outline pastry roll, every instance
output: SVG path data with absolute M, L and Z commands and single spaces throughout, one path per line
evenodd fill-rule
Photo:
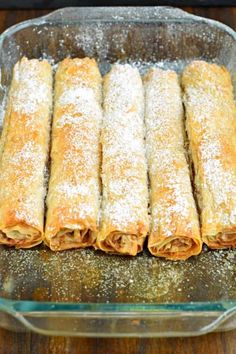
M 55 78 L 55 92 L 52 134 L 51 165 L 51 171 L 47 201 L 47 215 L 45 235 L 45 242 L 53 251 L 74 248 L 82 248 L 90 246 L 94 243 L 98 224 L 98 219 L 100 192 L 100 179 L 99 175 L 101 150 L 100 145 L 100 126 L 102 117 L 101 102 L 101 76 L 95 60 L 87 58 L 81 59 L 71 59 L 67 58 L 59 64 Z
M 183 73 L 182 79 L 182 83 L 184 90 L 184 99 L 186 110 L 186 119 L 187 131 L 190 142 L 190 151 L 194 166 L 195 178 L 195 183 L 201 215 L 201 228 L 203 240 L 210 248 L 218 249 L 236 246 L 236 135 L 236 109 L 233 94 L 232 84 L 230 75 L 226 68 L 214 64 L 210 64 L 203 61 L 195 61 L 186 67 Z
M 157 68 L 150 69 L 144 80 L 145 90 L 145 104 L 146 142 L 149 170 L 150 188 L 151 210 L 151 229 L 148 241 L 148 248 L 153 255 L 173 260 L 184 260 L 201 252 L 202 244 L 200 236 L 198 217 L 192 191 L 189 170 L 184 148 L 184 142 L 183 109 L 181 97 L 181 91 L 177 74 L 173 71 L 164 71 Z
M 147 205 L 148 201 L 147 178 L 147 172 L 144 143 L 144 125 L 143 118 L 144 102 L 142 82 L 138 70 L 127 64 L 123 65 L 115 64 L 104 79 L 104 114 L 102 132 L 102 148 L 103 152 L 102 173 L 103 195 L 102 205 L 101 226 L 100 232 L 98 233 L 96 247 L 106 252 L 130 255 L 135 255 L 142 250 L 144 241 L 149 228 L 148 212 Z
M 42 242 L 42 236 L 44 224 L 45 173 L 48 154 L 50 123 L 52 99 L 52 69 L 49 63 L 45 60 L 41 61 L 35 59 L 31 60 L 24 58 L 14 66 L 12 83 L 10 88 L 1 142 L 0 173 L 0 243 L 19 248 L 29 248 Z

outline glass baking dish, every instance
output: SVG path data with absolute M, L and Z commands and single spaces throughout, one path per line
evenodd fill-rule
M 42 246 L 27 250 L 17 250 L 0 247 L 0 326 L 13 330 L 32 330 L 39 333 L 54 335 L 138 337 L 188 336 L 203 334 L 218 330 L 228 330 L 236 328 L 236 250 L 210 251 L 205 248 L 201 255 L 184 262 L 173 262 L 155 258 L 144 252 L 134 258 L 105 255 L 99 251 L 87 250 L 76 250 L 54 253 Z M 67 56 L 94 57 L 98 60 L 102 73 L 106 72 L 113 61 L 130 62 L 139 67 L 141 72 L 154 63 L 162 67 L 180 70 L 187 62 L 198 58 L 226 65 L 230 71 L 236 88 L 236 35 L 233 30 L 220 23 L 190 15 L 178 9 L 166 7 L 108 8 L 67 8 L 56 11 L 46 16 L 21 23 L 5 31 L 0 38 L 1 98 L 1 115 L 3 117 L 6 93 L 10 83 L 12 67 L 23 55 L 32 58 L 47 58 L 54 64 Z

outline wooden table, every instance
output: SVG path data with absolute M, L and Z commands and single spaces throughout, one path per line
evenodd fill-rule
M 73 354 L 79 353 L 80 354 L 144 354 L 205 354 L 209 353 L 216 354 L 236 354 L 236 330 L 224 333 L 211 334 L 200 337 L 188 338 L 154 339 L 101 339 L 58 337 L 48 337 L 42 336 L 32 333 L 15 333 L 0 329 L 0 354 L 62 354 L 66 353 Z M 184 9 L 198 15 L 216 19 L 232 27 L 236 30 L 236 7 L 228 8 L 190 8 L 188 7 Z M 50 12 L 47 10 L 33 10 L 11 11 L 5 10 L 0 12 L 0 32 L 12 25 L 18 22 L 31 18 L 40 16 Z

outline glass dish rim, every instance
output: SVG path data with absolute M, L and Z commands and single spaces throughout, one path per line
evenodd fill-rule
M 66 313 L 70 312 L 77 313 L 113 314 L 128 316 L 138 315 L 142 314 L 145 315 L 175 312 L 185 313 L 190 312 L 205 314 L 212 312 L 221 314 L 216 321 L 222 321 L 236 313 L 236 300 L 225 300 L 213 302 L 208 301 L 202 302 L 162 303 L 87 303 L 59 302 L 24 300 L 17 300 L 0 297 L 0 311 L 6 312 L 15 316 L 20 313 L 25 314 L 40 312 L 41 313 Z M 101 7 L 68 7 L 56 10 L 45 15 L 18 23 L 5 30 L 0 36 L 0 51 L 2 50 L 2 46 L 5 38 L 10 36 L 16 32 L 30 26 L 35 26 L 45 24 L 59 24 L 64 23 L 73 24 L 79 20 L 89 22 L 96 22 L 97 18 L 93 15 L 98 11 L 104 11 L 104 18 L 98 21 L 120 22 L 124 21 L 131 22 L 171 22 L 175 21 L 182 22 L 187 22 L 191 21 L 198 22 L 204 22 L 221 29 L 229 34 L 236 42 L 236 32 L 228 26 L 218 21 L 190 14 L 183 10 L 169 6 L 139 7 Z M 125 14 L 127 10 L 132 11 L 134 16 L 136 9 L 146 11 L 144 16 L 137 15 L 132 18 L 126 18 Z M 76 19 L 71 19 L 66 16 L 71 12 L 77 15 Z M 122 14 L 117 16 L 112 15 L 113 9 Z M 151 17 L 147 16 L 150 8 L 152 10 Z
M 66 22 L 71 24 L 79 20 L 89 22 L 96 22 L 97 20 L 96 16 L 94 16 L 94 12 L 103 11 L 105 15 L 103 19 L 99 18 L 100 22 L 108 20 L 112 22 L 121 22 L 125 20 L 132 22 L 152 22 L 153 20 L 161 22 L 172 22 L 177 19 L 180 22 L 188 22 L 193 19 L 196 22 L 204 22 L 210 24 L 223 30 L 233 37 L 236 41 L 236 32 L 230 27 L 224 24 L 219 21 L 191 14 L 181 9 L 170 6 L 143 6 L 137 7 L 133 6 L 121 7 L 123 6 L 113 7 L 105 7 L 100 6 L 96 7 L 66 7 L 55 10 L 45 15 L 37 17 L 32 19 L 26 20 L 11 26 L 0 34 L 0 49 L 1 51 L 4 38 L 11 35 L 19 30 L 26 28 L 32 25 L 37 25 L 55 23 L 61 24 L 66 21 Z M 133 11 L 132 15 L 134 15 L 137 9 L 141 12 L 143 9 L 142 17 L 139 15 L 132 18 L 126 18 L 125 15 L 127 11 Z M 76 20 L 64 16 L 67 14 L 72 13 L 77 15 Z M 117 16 L 113 16 L 112 12 L 114 9 L 118 12 L 124 13 Z M 166 16 L 158 17 L 162 13 Z M 147 13 L 151 8 L 152 12 Z M 169 14 L 168 11 L 172 11 Z
M 86 311 L 96 313 L 102 312 L 113 313 L 128 313 L 132 314 L 153 311 L 158 311 L 156 312 L 167 311 L 180 312 L 184 311 L 189 312 L 211 312 L 236 311 L 236 300 L 208 301 L 169 303 L 124 303 L 120 302 L 115 303 L 111 302 L 107 303 L 101 303 L 67 302 L 57 302 L 30 300 L 17 300 L 0 297 L 0 310 L 4 308 L 10 312 L 14 311 L 23 313 L 28 312 L 42 312 L 46 311 L 50 312 L 61 311 L 65 312 L 68 311 L 76 311 L 81 312 Z
M 13 300 L 0 298 L 0 310 L 16 319 L 29 330 L 34 331 L 40 334 L 51 335 L 55 335 L 54 329 L 44 329 L 31 322 L 32 319 L 42 318 L 83 319 L 92 320 L 96 319 L 109 320 L 113 319 L 133 320 L 137 318 L 140 320 L 153 320 L 163 318 L 181 318 L 186 317 L 193 318 L 213 317 L 212 321 L 198 330 L 187 333 L 184 331 L 175 331 L 165 332 L 165 336 L 169 337 L 178 336 L 193 336 L 206 334 L 215 331 L 224 323 L 235 315 L 236 311 L 236 301 L 208 302 L 197 302 L 164 304 L 150 304 L 98 303 L 65 303 Z M 133 337 L 135 333 L 110 333 L 88 332 L 85 337 Z M 66 330 L 61 330 L 57 333 L 61 335 L 77 335 L 81 336 L 81 333 L 72 333 Z M 163 337 L 163 332 L 158 333 L 154 332 L 155 337 Z M 146 337 L 145 333 L 141 336 L 139 332 L 139 337 Z

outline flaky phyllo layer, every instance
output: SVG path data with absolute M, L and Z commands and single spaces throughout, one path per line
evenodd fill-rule
M 13 77 L 9 93 L 0 148 L 0 243 L 19 248 L 29 248 L 42 242 L 42 238 L 44 223 L 44 199 L 45 197 L 44 176 L 48 155 L 50 124 L 50 115 L 52 103 L 52 70 L 50 65 L 47 61 L 31 60 L 24 58 L 14 66 Z
M 146 142 L 149 171 L 150 187 L 151 209 L 151 231 L 148 240 L 148 248 L 153 255 L 175 260 L 180 259 L 186 259 L 201 252 L 202 244 L 200 236 L 197 212 L 194 200 L 191 186 L 190 175 L 184 147 L 184 114 L 182 104 L 180 87 L 177 74 L 172 71 L 164 71 L 158 68 L 154 68 L 149 71 L 144 79 L 145 95 L 145 120 L 147 132 L 146 135 Z
M 104 82 L 104 114 L 101 139 L 102 143 L 103 158 L 102 165 L 102 176 L 103 192 L 101 222 L 101 228 L 97 236 L 96 247 L 106 252 L 131 255 L 135 255 L 142 250 L 144 241 L 148 231 L 149 226 L 147 206 L 148 199 L 147 180 L 147 169 L 145 156 L 144 139 L 144 127 L 143 116 L 144 102 L 142 82 L 138 70 L 128 65 L 122 65 L 116 64 L 105 77 Z
M 142 80 L 138 70 L 130 65 L 114 64 L 103 81 L 96 61 L 88 58 L 64 59 L 57 67 L 54 83 L 54 98 L 52 68 L 48 61 L 24 58 L 15 65 L 7 103 L 3 130 L 0 142 L 0 243 L 18 248 L 29 248 L 43 241 L 54 251 L 91 246 L 106 252 L 133 256 L 142 251 L 146 238 L 149 251 L 155 256 L 176 260 L 186 259 L 201 252 L 203 241 L 212 249 L 236 247 L 236 110 L 230 73 L 223 67 L 201 61 L 194 61 L 185 68 L 180 81 L 175 71 L 151 68 Z M 49 168 L 48 190 L 46 195 L 46 176 Z M 192 186 L 198 205 L 198 217 Z M 50 144 L 50 167 L 48 160 Z
M 62 250 L 72 248 L 82 248 L 90 246 L 95 242 L 95 233 L 97 229 L 100 192 L 100 179 L 99 175 L 101 155 L 100 140 L 100 126 L 102 117 L 101 104 L 101 75 L 94 59 L 85 58 L 83 59 L 65 59 L 58 66 L 55 79 L 55 91 L 52 136 L 51 161 L 51 171 L 47 201 L 47 213 L 45 241 L 52 250 Z
M 190 142 L 190 150 L 195 172 L 195 186 L 196 186 L 201 219 L 201 228 L 203 240 L 210 248 L 223 248 L 236 246 L 236 142 L 235 138 L 236 126 L 236 111 L 230 74 L 226 69 L 215 64 L 211 64 L 201 61 L 195 61 L 186 67 L 182 76 L 182 83 L 184 91 L 184 99 L 186 110 L 186 120 L 187 130 Z

